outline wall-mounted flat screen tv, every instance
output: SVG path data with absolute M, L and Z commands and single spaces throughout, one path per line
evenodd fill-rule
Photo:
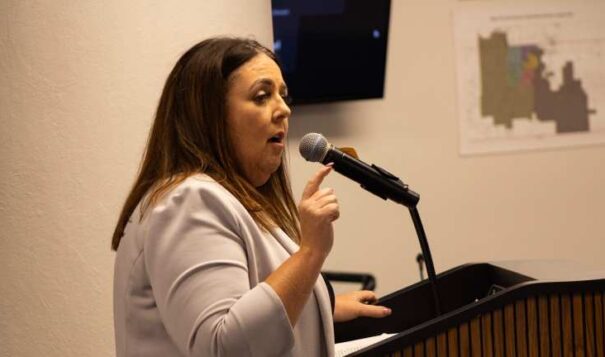
M 358 99 L 383 98 L 390 9 L 390 0 L 272 0 L 272 10 L 274 41 L 274 49 L 282 65 L 285 79 L 294 104 L 319 103 Z

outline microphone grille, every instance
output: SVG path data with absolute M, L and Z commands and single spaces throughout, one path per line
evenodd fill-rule
M 299 151 L 302 156 L 308 161 L 313 162 L 321 162 L 324 158 L 328 150 L 329 145 L 327 140 L 321 134 L 315 133 L 309 133 L 304 135 L 299 144 Z

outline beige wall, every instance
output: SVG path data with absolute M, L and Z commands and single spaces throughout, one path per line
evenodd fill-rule
M 392 1 L 385 99 L 297 108 L 292 119 L 291 158 L 296 192 L 300 194 L 306 178 L 317 166 L 298 158 L 296 138 L 310 131 L 321 131 L 336 146 L 355 146 L 362 159 L 381 166 L 398 175 L 421 196 L 419 208 L 438 272 L 468 262 L 519 259 L 566 259 L 583 260 L 596 267 L 604 268 L 605 236 L 605 145 L 479 156 L 461 157 L 459 151 L 456 69 L 453 38 L 452 9 L 461 3 L 454 1 L 420 1 Z M 341 217 L 336 226 L 338 238 L 326 268 L 337 270 L 357 270 L 373 272 L 377 277 L 379 293 L 384 294 L 419 280 L 415 256 L 420 250 L 409 214 L 406 209 L 372 196 L 351 181 L 335 174 L 326 183 L 336 188 L 341 204 Z
M 2 127 L 0 134 L 0 224 L 2 228 L 0 246 L 0 356 L 110 356 L 114 354 L 112 307 L 113 254 L 110 250 L 110 239 L 118 212 L 134 177 L 147 133 L 163 83 L 180 54 L 199 40 L 217 34 L 253 35 L 267 46 L 271 44 L 270 0 L 228 0 L 146 1 L 16 1 L 0 1 L 0 112 Z
M 113 256 L 108 244 L 120 205 L 133 179 L 162 84 L 179 54 L 201 38 L 220 33 L 254 36 L 267 44 L 270 40 L 269 1 L 182 1 L 177 8 L 161 1 L 15 1 L 0 1 L 0 222 L 2 229 L 0 244 L 0 356 L 105 356 L 113 354 L 112 297 Z M 290 153 L 294 187 L 297 197 L 305 181 L 318 166 L 300 160 L 296 147 L 299 138 L 308 131 L 322 131 L 334 144 L 355 146 L 365 160 L 379 164 L 401 176 L 421 197 L 420 210 L 439 271 L 465 262 L 522 258 L 578 258 L 604 268 L 601 256 L 605 246 L 605 188 L 604 146 L 470 157 L 459 157 L 451 9 L 457 2 L 448 0 L 393 1 L 385 99 L 295 108 L 292 120 Z M 344 178 L 333 175 L 326 182 L 338 191 L 343 215 L 337 224 L 337 242 L 326 268 L 373 272 L 377 277 L 381 295 L 418 279 L 414 258 L 419 249 L 408 213 L 404 209 L 377 199 Z

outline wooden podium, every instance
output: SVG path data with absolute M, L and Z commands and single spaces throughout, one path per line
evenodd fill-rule
M 423 281 L 393 293 L 380 299 L 379 304 L 392 308 L 392 315 L 382 319 L 361 318 L 350 322 L 335 325 L 336 339 L 339 342 L 387 333 L 397 333 L 391 337 L 352 354 L 349 356 L 399 356 L 406 357 L 437 356 L 441 357 L 474 356 L 605 356 L 605 274 L 576 268 L 573 264 L 562 262 L 512 262 L 508 263 L 487 263 L 463 265 L 437 275 L 438 293 L 440 299 L 441 315 L 436 316 L 429 283 Z

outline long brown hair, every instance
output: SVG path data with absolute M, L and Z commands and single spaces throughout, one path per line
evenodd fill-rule
M 129 219 L 140 201 L 143 214 L 165 194 L 189 176 L 198 173 L 205 173 L 221 184 L 240 201 L 259 225 L 267 231 L 277 225 L 296 241 L 300 236 L 298 214 L 292 195 L 284 156 L 279 168 L 262 187 L 254 188 L 244 177 L 236 162 L 233 149 L 228 138 L 228 124 L 226 118 L 226 97 L 229 77 L 239 67 L 260 53 L 267 55 L 280 65 L 271 50 L 250 39 L 218 37 L 200 42 L 187 51 L 178 61 L 168 77 L 160 99 L 137 178 L 125 202 L 113 234 L 112 249 L 117 249 Z

